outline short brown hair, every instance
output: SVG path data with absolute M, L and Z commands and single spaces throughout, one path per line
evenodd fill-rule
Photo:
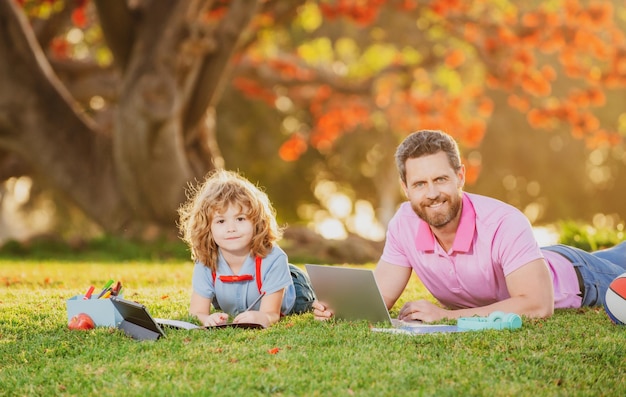
M 457 172 L 461 167 L 461 162 L 460 155 L 457 143 L 450 135 L 438 130 L 420 130 L 413 133 L 406 137 L 402 143 L 398 147 L 395 154 L 396 163 L 402 182 L 406 184 L 406 160 L 413 158 L 418 158 L 426 155 L 435 154 L 442 151 L 447 155 L 450 165 Z

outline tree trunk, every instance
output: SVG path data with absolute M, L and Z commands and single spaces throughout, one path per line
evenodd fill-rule
M 30 29 L 25 18 L 12 1 L 0 2 L 0 80 L 3 88 L 0 92 L 0 145 L 10 151 L 18 153 L 49 186 L 61 192 L 67 192 L 69 198 L 95 220 L 108 230 L 120 230 L 133 218 L 130 209 L 126 206 L 118 188 L 112 160 L 111 140 L 75 108 L 72 99 L 52 70 Z
M 182 107 L 185 100 L 182 89 L 177 82 L 179 78 L 177 58 L 173 55 L 180 44 L 184 7 L 176 2 L 155 2 L 150 13 L 146 15 L 136 29 L 134 51 L 125 70 L 113 133 L 113 146 L 116 169 L 122 191 L 134 212 L 141 218 L 157 220 L 161 223 L 171 223 L 175 220 L 176 208 L 184 199 L 185 183 L 191 179 L 191 171 L 185 155 L 181 125 Z
M 257 0 L 232 0 L 227 15 L 211 23 L 202 20 L 202 16 L 213 3 L 209 1 L 146 1 L 129 3 L 124 0 L 95 0 L 103 32 L 115 59 L 114 64 L 120 76 L 115 90 L 118 96 L 111 104 L 113 117 L 111 123 L 99 125 L 85 114 L 52 69 L 21 10 L 11 0 L 0 2 L 0 112 L 0 147 L 19 154 L 50 187 L 65 194 L 91 218 L 111 233 L 141 229 L 142 225 L 154 224 L 174 229 L 178 206 L 184 201 L 187 183 L 202 176 L 220 161 L 215 140 L 213 105 L 219 101 L 220 91 L 228 72 L 227 66 L 243 33 L 260 6 Z

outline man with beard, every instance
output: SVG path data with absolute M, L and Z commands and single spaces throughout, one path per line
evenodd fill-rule
M 461 162 L 458 147 L 452 137 L 440 131 L 423 130 L 409 135 L 399 146 L 395 155 L 402 187 L 409 201 L 402 204 L 388 225 L 387 237 L 382 256 L 375 270 L 375 277 L 388 309 L 393 306 L 404 290 L 413 270 L 441 306 L 426 300 L 408 302 L 401 308 L 398 318 L 402 320 L 418 320 L 427 322 L 473 316 L 486 316 L 495 311 L 511 312 L 526 316 L 543 318 L 551 316 L 556 308 L 573 308 L 603 304 L 606 290 L 613 279 L 626 271 L 626 242 L 606 250 L 589 253 L 573 247 L 557 245 L 540 249 L 534 237 L 530 223 L 520 210 L 496 199 L 464 192 L 465 168 Z M 324 320 L 332 317 L 332 313 L 318 301 L 313 304 L 315 318 Z

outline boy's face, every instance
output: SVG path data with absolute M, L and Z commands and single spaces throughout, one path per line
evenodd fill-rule
M 216 244 L 221 250 L 233 255 L 248 255 L 251 248 L 251 242 L 253 237 L 254 227 L 251 220 L 247 216 L 248 209 L 233 205 L 229 205 L 227 209 L 223 212 L 214 212 L 211 224 L 211 231 Z
M 413 209 L 418 216 L 434 228 L 442 228 L 459 217 L 462 200 L 462 189 L 465 179 L 464 166 L 457 172 L 452 168 L 445 153 L 440 152 L 416 158 L 411 158 L 406 161 L 406 183 L 401 185 L 409 200 Z

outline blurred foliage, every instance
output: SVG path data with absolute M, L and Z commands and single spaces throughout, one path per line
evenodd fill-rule
M 276 210 L 279 223 L 293 225 L 301 222 L 297 213 L 298 205 L 311 201 L 311 192 L 318 164 L 323 163 L 323 158 L 318 152 L 308 151 L 299 162 L 285 162 L 277 154 L 277 149 L 284 138 L 280 125 L 282 120 L 278 114 L 262 102 L 248 100 L 237 90 L 227 87 L 217 108 L 217 130 L 231 133 L 217 134 L 217 141 L 227 169 L 237 170 L 268 193 Z
M 191 252 L 182 240 L 162 237 L 147 239 L 132 239 L 109 235 L 101 235 L 97 237 L 68 239 L 61 236 L 46 234 L 23 241 L 9 240 L 0 246 L 0 259 L 16 260 L 20 261 L 27 258 L 44 262 L 53 261 L 83 262 L 88 261 L 112 263 L 144 261 L 142 262 L 163 263 L 185 261 L 191 263 Z M 353 235 L 345 240 L 327 240 L 304 228 L 289 228 L 279 244 L 288 254 L 290 262 L 295 264 L 314 263 L 330 263 L 371 264 L 376 262 L 382 251 L 382 243 L 369 241 Z
M 474 193 L 492 196 L 520 208 L 534 224 L 551 223 L 574 216 L 585 222 L 598 213 L 624 214 L 624 202 L 617 192 L 626 182 L 624 140 L 626 125 L 624 86 L 626 13 L 623 0 L 595 1 L 566 0 L 517 2 L 508 0 L 465 2 L 443 0 L 365 1 L 309 0 L 283 18 L 273 18 L 271 13 L 259 13 L 242 38 L 241 52 L 232 60 L 232 78 L 224 84 L 224 94 L 216 104 L 216 139 L 226 168 L 238 170 L 265 188 L 278 211 L 279 222 L 290 226 L 318 220 L 314 217 L 326 209 L 314 191 L 322 182 L 331 181 L 354 202 L 362 199 L 372 204 L 380 221 L 385 224 L 401 199 L 392 156 L 398 143 L 410 131 L 422 128 L 443 128 L 459 140 L 468 172 L 467 187 Z M 69 61 L 93 61 L 100 66 L 111 66 L 114 59 L 105 42 L 92 1 L 56 1 L 17 0 L 34 26 L 70 10 L 64 27 L 40 42 L 50 63 L 84 110 L 106 130 L 113 123 L 111 108 L 119 102 L 117 86 L 109 82 L 83 97 L 71 70 L 61 67 Z M 77 227 L 79 217 L 69 217 L 62 207 L 57 213 L 56 234 L 85 236 L 93 226 Z M 136 7 L 137 29 L 155 7 Z M 228 13 L 212 12 L 197 23 L 201 25 Z M 209 2 L 217 8 L 231 7 L 232 2 Z M 263 1 L 282 6 L 288 1 Z M 52 197 L 58 208 L 61 196 Z M 139 6 L 142 0 L 126 3 Z
M 127 239 L 111 236 L 104 236 L 87 240 L 77 240 L 70 242 L 57 237 L 43 236 L 26 241 L 9 240 L 0 247 L 0 257 L 4 259 L 22 259 L 26 257 L 30 259 L 45 261 L 50 260 L 113 262 L 136 261 L 165 262 L 190 259 L 190 255 L 186 245 L 181 241 L 160 239 L 150 242 Z
M 131 261 L 145 261 L 157 263 L 176 261 L 191 261 L 189 249 L 181 240 L 160 238 L 151 241 L 127 239 L 105 235 L 87 240 L 75 239 L 69 242 L 61 237 L 46 235 L 24 241 L 9 240 L 0 247 L 0 259 L 21 260 L 25 258 L 44 261 L 50 260 L 61 261 L 92 261 L 116 263 Z M 280 244 L 289 256 L 290 262 L 295 264 L 312 263 L 374 263 L 382 250 L 382 242 L 366 244 L 356 236 L 352 236 L 346 240 L 327 240 L 310 233 L 303 235 L 303 229 L 295 228 L 290 230 Z M 625 232 L 620 228 L 597 228 L 590 225 L 570 220 L 558 223 L 556 228 L 559 234 L 558 243 L 573 246 L 589 252 L 613 246 L 626 239 Z
M 611 228 L 596 228 L 590 225 L 570 220 L 571 221 L 564 221 L 559 223 L 559 243 L 576 247 L 589 252 L 611 247 L 626 239 L 624 231 Z

